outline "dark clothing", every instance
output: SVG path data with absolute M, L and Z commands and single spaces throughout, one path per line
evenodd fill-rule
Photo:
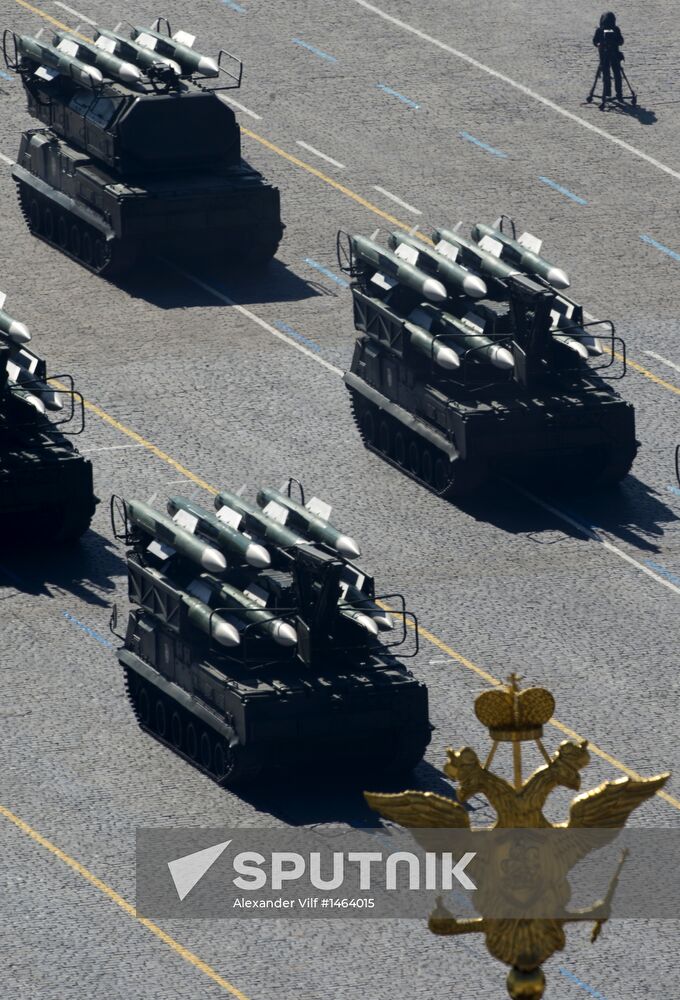
M 613 73 L 617 99 L 622 100 L 622 88 L 621 63 L 624 57 L 619 48 L 625 42 L 618 26 L 615 25 L 611 28 L 598 27 L 593 38 L 593 44 L 598 47 L 603 80 L 603 92 L 605 97 L 609 97 L 611 93 L 611 73 Z
M 624 44 L 624 39 L 618 26 L 614 24 L 613 28 L 598 27 L 595 32 L 593 39 L 593 45 L 598 46 L 604 45 L 608 49 L 614 48 L 618 50 L 619 47 Z

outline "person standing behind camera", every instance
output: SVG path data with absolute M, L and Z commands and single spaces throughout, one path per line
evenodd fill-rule
M 603 79 L 603 92 L 605 98 L 611 96 L 611 73 L 613 72 L 616 93 L 616 97 L 619 101 L 623 100 L 622 93 L 622 86 L 621 63 L 625 57 L 620 51 L 620 47 L 624 42 L 623 36 L 617 24 L 615 14 L 608 11 L 601 16 L 599 26 L 596 30 L 593 39 L 593 44 L 598 48 Z

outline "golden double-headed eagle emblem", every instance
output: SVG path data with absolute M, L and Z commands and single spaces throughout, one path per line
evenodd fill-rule
M 566 829 L 576 833 L 587 830 L 610 831 L 612 840 L 634 810 L 663 787 L 671 774 L 664 773 L 651 778 L 629 777 L 607 782 L 572 799 L 567 822 L 552 825 L 543 812 L 548 797 L 559 787 L 579 792 L 581 785 L 581 772 L 591 759 L 586 742 L 564 741 L 551 757 L 542 743 L 543 727 L 552 717 L 556 702 L 547 689 L 534 686 L 520 691 L 520 678 L 512 674 L 506 686 L 484 692 L 475 700 L 475 713 L 480 722 L 487 727 L 493 744 L 483 765 L 474 749 L 448 750 L 444 773 L 456 782 L 456 799 L 431 792 L 407 791 L 396 794 L 364 793 L 369 806 L 385 818 L 409 829 L 416 840 L 428 849 L 432 840 L 424 832 L 444 828 L 470 831 L 469 811 L 462 805 L 475 795 L 483 795 L 496 813 L 495 823 L 481 829 Z M 509 995 L 517 1000 L 542 998 L 545 986 L 541 964 L 565 945 L 564 923 L 594 919 L 593 942 L 610 913 L 612 898 L 625 857 L 625 851 L 605 897 L 586 910 L 570 913 L 565 909 L 570 895 L 566 874 L 594 847 L 587 837 L 571 836 L 564 851 L 559 851 L 558 869 L 551 874 L 557 897 L 565 904 L 563 915 L 554 919 L 494 919 L 483 917 L 457 920 L 439 902 L 428 923 L 430 931 L 441 936 L 483 932 L 489 953 L 511 967 L 507 982 Z M 489 769 L 500 743 L 512 745 L 513 778 L 510 782 Z M 545 763 L 524 780 L 522 774 L 522 743 L 533 740 Z

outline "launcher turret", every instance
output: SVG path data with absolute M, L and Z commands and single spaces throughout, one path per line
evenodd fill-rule
M 222 49 L 214 57 L 194 49 L 195 37 L 184 30 L 173 33 L 167 20 L 160 17 L 151 28 L 131 27 L 127 36 L 120 25 L 113 31 L 94 27 L 92 39 L 74 32 L 56 31 L 50 41 L 5 31 L 2 45 L 7 66 L 22 78 L 30 114 L 46 127 L 25 132 L 13 171 L 23 211 L 31 232 L 99 274 L 111 276 L 126 269 L 137 256 L 154 253 L 208 256 L 262 264 L 274 254 L 282 233 L 278 192 L 241 159 L 240 130 L 231 107 L 221 99 L 225 90 L 241 86 L 242 62 Z
M 605 378 L 622 376 L 614 366 L 616 338 L 611 322 L 585 323 L 582 306 L 563 294 L 570 282 L 564 270 L 541 255 L 542 242 L 529 233 L 506 235 L 503 216 L 494 226 L 475 225 L 469 238 L 456 229 L 436 229 L 432 237 L 394 232 L 388 236 L 389 250 L 363 236 L 338 236 L 339 265 L 351 275 L 355 327 L 360 333 L 350 371 L 344 375 L 364 444 L 443 497 L 459 496 L 477 490 L 493 469 L 514 477 L 527 475 L 570 485 L 594 486 L 618 482 L 629 470 L 637 450 L 633 409 L 608 386 Z
M 61 375 L 56 383 L 50 380 L 45 362 L 26 345 L 32 340 L 27 326 L 4 311 L 5 294 L 0 291 L 0 538 L 5 546 L 19 545 L 23 548 L 37 544 L 75 541 L 88 527 L 97 502 L 93 492 L 91 463 L 80 455 L 69 439 L 69 435 L 81 433 L 84 425 L 83 398 L 74 390 L 72 377 Z
M 426 690 L 390 651 L 407 641 L 407 623 L 410 619 L 417 649 L 417 625 L 398 594 L 396 611 L 375 595 L 374 581 L 346 557 L 360 553 L 355 541 L 330 521 L 331 507 L 317 498 L 293 498 L 292 480 L 285 492 L 262 488 L 255 504 L 225 490 L 215 497 L 216 515 L 194 502 L 174 497 L 167 502 L 168 515 L 137 501 L 112 500 L 113 532 L 130 546 L 127 556 L 130 601 L 134 605 L 119 659 L 125 670 L 130 697 L 141 725 L 225 785 L 247 780 L 269 762 L 296 766 L 312 752 L 346 767 L 362 761 L 380 769 L 414 767 L 429 741 Z M 371 760 L 379 732 L 388 733 L 394 755 L 391 760 Z M 168 721 L 177 716 L 177 731 L 173 734 Z

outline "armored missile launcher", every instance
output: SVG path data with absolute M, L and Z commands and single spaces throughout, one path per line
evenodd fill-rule
M 0 537 L 4 546 L 75 541 L 89 526 L 97 501 L 93 491 L 91 463 L 80 455 L 69 439 L 70 435 L 80 433 L 84 425 L 83 398 L 73 389 L 73 381 L 69 375 L 58 375 L 58 387 L 49 381 L 45 362 L 26 347 L 31 338 L 27 327 L 3 310 L 5 295 L 0 292 Z
M 91 42 L 78 33 L 55 32 L 51 43 L 5 31 L 3 45 L 6 66 L 20 75 L 27 96 L 29 113 L 46 127 L 24 132 L 13 174 L 29 231 L 96 273 L 111 277 L 128 269 L 136 258 L 158 253 L 258 265 L 274 256 L 283 232 L 278 190 L 241 159 L 240 129 L 231 108 L 221 98 L 221 91 L 240 86 L 242 65 L 222 49 L 216 59 L 194 51 L 194 37 L 181 30 L 172 35 L 168 21 L 160 17 L 152 29 L 134 27 L 128 35 L 96 28 Z
M 466 238 L 459 224 L 453 231 L 435 230 L 432 241 L 402 232 L 390 233 L 388 248 L 363 237 L 338 233 L 338 260 L 343 270 L 350 275 L 357 338 L 350 370 L 344 376 L 364 445 L 442 497 L 460 497 L 476 491 L 492 473 L 578 488 L 612 485 L 628 474 L 637 451 L 633 407 L 615 392 L 607 380 L 625 375 L 625 348 L 610 321 L 584 322 L 583 308 L 563 293 L 570 283 L 564 271 L 540 256 L 541 241 L 526 232 L 517 239 L 513 221 L 500 218 L 493 227 L 478 224 Z
M 383 775 L 411 770 L 421 759 L 430 739 L 427 690 L 391 651 L 402 645 L 401 659 L 417 650 L 417 623 L 399 595 L 389 595 L 390 605 L 375 596 L 374 581 L 349 560 L 361 555 L 355 541 L 330 524 L 331 507 L 316 498 L 295 500 L 290 482 L 286 493 L 262 488 L 255 504 L 226 491 L 215 496 L 215 514 L 183 498 L 170 498 L 166 515 L 140 502 L 112 498 L 113 534 L 130 546 L 127 556 L 130 602 L 134 605 L 118 657 L 125 673 L 129 697 L 140 726 L 221 784 L 229 787 L 250 782 L 262 771 L 274 768 L 309 770 L 314 763 L 327 771 L 369 770 Z

